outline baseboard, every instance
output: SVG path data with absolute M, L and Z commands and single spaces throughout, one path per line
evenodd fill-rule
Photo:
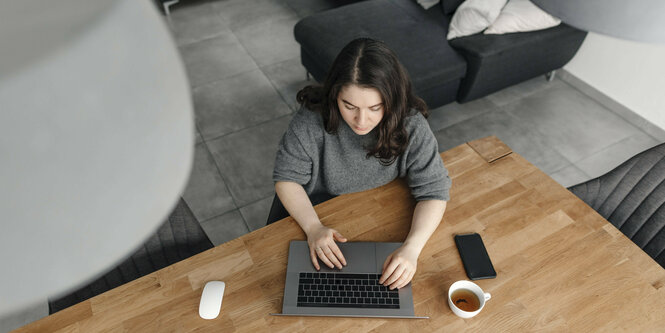
M 665 130 L 652 123 L 638 114 L 628 108 L 622 104 L 616 101 L 580 79 L 561 67 L 556 73 L 559 78 L 615 113 L 633 125 L 637 127 L 660 142 L 665 142 Z

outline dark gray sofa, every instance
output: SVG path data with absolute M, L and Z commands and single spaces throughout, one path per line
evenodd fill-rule
M 301 62 L 317 81 L 322 82 L 337 53 L 351 40 L 358 37 L 369 37 L 383 41 L 394 50 L 410 74 L 416 93 L 425 100 L 431 109 L 454 101 L 465 102 L 478 98 L 512 85 L 562 67 L 570 60 L 577 51 L 587 33 L 563 24 L 553 28 L 534 32 L 499 35 L 488 35 L 478 34 L 446 41 L 450 19 L 461 0 L 443 0 L 441 4 L 425 10 L 413 0 L 368 0 L 324 11 L 307 17 L 298 22 L 294 29 L 295 38 L 301 46 Z

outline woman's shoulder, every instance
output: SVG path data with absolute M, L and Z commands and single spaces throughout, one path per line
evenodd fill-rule
M 410 136 L 415 135 L 417 136 L 426 134 L 431 131 L 429 124 L 426 119 L 424 115 L 420 112 L 416 110 L 412 110 L 409 114 L 405 119 L 405 127 Z
M 304 107 L 300 107 L 298 111 L 296 111 L 289 125 L 291 130 L 298 135 L 316 136 L 321 135 L 321 133 L 324 129 L 322 115 L 318 112 L 312 111 Z

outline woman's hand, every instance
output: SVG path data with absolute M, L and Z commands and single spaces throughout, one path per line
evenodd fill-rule
M 330 268 L 338 267 L 336 268 L 340 269 L 347 264 L 341 251 L 334 241 L 345 242 L 348 240 L 335 230 L 321 225 L 309 230 L 307 236 L 311 259 L 314 266 L 318 271 L 320 268 L 317 257 Z
M 380 283 L 392 290 L 396 288 L 398 289 L 407 285 L 411 280 L 416 272 L 418 256 L 420 252 L 415 248 L 406 246 L 402 246 L 389 255 L 383 265 L 382 275 L 379 280 Z

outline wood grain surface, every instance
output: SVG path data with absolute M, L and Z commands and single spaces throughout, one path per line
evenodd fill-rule
M 665 326 L 665 270 L 587 205 L 516 153 L 506 154 L 489 162 L 484 158 L 505 150 L 503 143 L 494 138 L 487 138 L 456 147 L 441 154 L 453 182 L 450 201 L 442 223 L 420 254 L 417 272 L 412 283 L 416 315 L 431 316 L 429 320 L 302 317 L 281 317 L 268 315 L 281 311 L 289 242 L 293 239 L 305 240 L 304 233 L 290 217 L 117 288 L 21 328 L 17 332 L 313 332 L 419 332 L 428 331 L 521 332 L 538 331 L 601 332 L 616 331 L 649 332 L 662 331 Z M 415 204 L 403 180 L 396 180 L 388 185 L 368 191 L 341 196 L 317 206 L 316 210 L 325 225 L 335 228 L 352 241 L 404 241 Z M 449 309 L 446 298 L 448 288 L 454 281 L 467 279 L 453 239 L 455 233 L 477 232 L 481 234 L 497 272 L 497 278 L 476 282 L 493 297 L 478 316 L 470 319 L 457 318 Z M 226 290 L 220 316 L 212 321 L 198 317 L 198 304 L 203 285 L 210 280 L 226 281 Z

